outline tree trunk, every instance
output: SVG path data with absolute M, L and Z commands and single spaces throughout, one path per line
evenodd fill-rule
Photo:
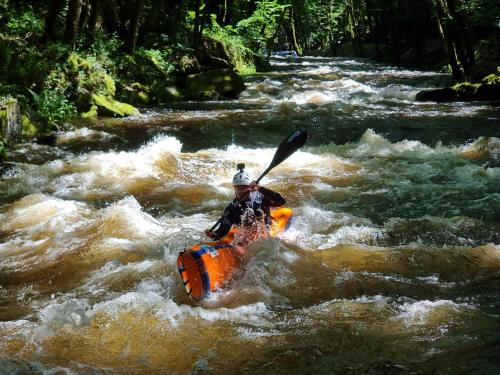
M 215 0 L 205 0 L 206 2 L 200 24 L 198 40 L 201 41 L 203 36 L 203 33 L 204 29 L 208 22 L 211 22 L 210 18 L 210 14 L 211 14 L 213 10 L 213 6 L 215 2 Z
M 138 34 L 142 12 L 142 9 L 144 4 L 144 0 L 136 0 L 132 5 L 132 15 L 129 21 L 129 26 L 126 35 L 124 47 L 124 51 L 131 54 L 135 51 Z
M 500 29 L 499 27 L 495 27 L 496 38 L 497 50 L 497 57 L 500 58 Z
M 151 9 L 143 24 L 143 28 L 145 28 L 149 31 L 158 30 L 158 25 L 160 21 L 160 17 L 164 17 L 168 19 L 171 18 L 167 11 L 170 9 L 164 10 L 165 1 L 161 0 L 152 0 L 151 3 Z
M 464 14 L 458 11 L 454 0 L 448 0 L 448 6 L 452 15 L 455 21 L 456 29 L 457 27 L 458 32 L 456 36 L 460 41 L 461 47 L 464 52 L 464 57 L 465 61 L 462 62 L 466 64 L 467 71 L 469 67 L 475 64 L 474 50 L 470 36 L 471 33 L 468 29 L 467 23 Z
M 423 52 L 424 40 L 422 33 L 420 29 L 423 25 L 423 19 L 422 14 L 417 5 L 417 0 L 411 0 L 411 12 L 413 16 L 411 16 L 412 21 L 411 25 L 411 31 L 416 60 L 420 60 Z
M 395 3 L 393 6 L 389 6 L 390 27 L 391 31 L 391 42 L 392 58 L 393 62 L 398 63 L 401 55 L 400 40 L 401 37 L 397 19 L 396 18 L 396 13 L 398 13 L 394 11 Z
M 43 40 L 47 41 L 56 39 L 56 32 L 55 28 L 59 14 L 64 6 L 64 0 L 52 0 L 47 14 L 45 20 L 45 26 Z
M 65 42 L 71 47 L 69 48 L 74 48 L 77 34 L 78 28 L 82 7 L 82 0 L 70 0 L 69 2 L 67 15 L 66 19 L 65 38 Z
M 201 0 L 196 0 L 195 3 L 195 14 L 193 32 L 193 48 L 196 50 L 198 46 L 200 41 L 199 37 L 200 37 L 199 31 L 200 27 L 200 12 Z
M 99 0 L 90 0 L 90 13 L 88 22 L 89 42 L 91 44 L 93 44 L 95 40 L 97 23 L 99 12 Z
M 114 0 L 98 0 L 101 15 L 103 23 L 103 26 L 107 33 L 111 34 L 118 31 L 120 19 L 119 18 L 116 5 Z
M 288 9 L 284 8 L 280 18 L 280 20 L 277 24 L 276 28 L 270 40 L 268 40 L 267 45 L 267 58 L 269 59 L 271 54 L 274 49 L 275 40 L 277 35 L 282 27 L 283 23 L 284 22 L 287 10 Z
M 446 24 L 442 21 L 446 19 L 446 13 L 440 0 L 435 0 L 433 1 L 435 8 L 436 14 L 436 18 L 439 31 L 445 47 L 452 72 L 453 78 L 458 81 L 464 81 L 464 76 L 463 72 L 460 67 L 459 61 L 456 53 L 454 44 L 450 35 L 449 34 L 449 30 Z
M 358 18 L 356 14 L 357 10 L 355 7 L 353 0 L 349 0 L 347 8 L 348 10 L 348 26 L 351 37 L 355 51 L 357 56 L 362 56 L 363 52 L 363 49 L 358 30 Z
M 291 26 L 292 38 L 293 44 L 297 53 L 300 55 L 302 55 L 302 48 L 298 42 L 296 35 L 295 25 L 295 21 L 293 13 L 293 7 L 290 7 L 290 22 Z
M 232 1 L 230 0 L 224 0 L 224 6 L 222 18 L 222 25 L 227 25 L 231 22 L 232 6 Z
M 82 0 L 82 8 L 80 17 L 79 22 L 78 30 L 82 31 L 84 28 L 88 23 L 89 18 L 91 9 L 91 1 L 89 0 Z

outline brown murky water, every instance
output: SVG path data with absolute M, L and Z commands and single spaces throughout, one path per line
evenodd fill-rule
M 361 60 L 303 58 L 294 63 L 276 59 L 274 73 L 248 78 L 247 89 L 235 102 L 181 103 L 169 109 L 144 111 L 145 115 L 125 120 L 98 120 L 73 124 L 74 129 L 60 133 L 56 147 L 22 145 L 10 155 L 16 163 L 0 178 L 0 373 L 87 374 L 272 374 L 337 373 L 357 374 L 500 373 L 500 110 L 487 104 L 454 104 L 414 103 L 414 93 L 447 79 L 439 74 L 395 69 Z M 236 162 L 245 162 L 254 177 L 265 169 L 282 137 L 298 126 L 306 127 L 311 135 L 309 144 L 271 172 L 262 182 L 285 195 L 296 219 L 283 237 L 254 243 L 251 258 L 227 287 L 198 304 L 188 300 L 175 265 L 177 253 L 186 246 L 205 240 L 203 230 L 210 227 L 232 195 L 230 182 Z

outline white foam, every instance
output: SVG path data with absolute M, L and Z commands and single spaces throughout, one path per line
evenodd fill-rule
M 25 197 L 15 203 L 3 222 L 1 228 L 6 231 L 10 231 L 14 230 L 18 231 L 22 230 L 30 233 L 34 233 L 42 231 L 51 231 L 55 232 L 72 230 L 71 223 L 77 224 L 81 221 L 83 217 L 88 215 L 90 211 L 85 204 L 79 202 L 51 197 L 41 194 L 33 194 Z
M 106 132 L 102 131 L 98 131 L 84 127 L 82 128 L 71 131 L 61 132 L 57 133 L 57 144 L 64 144 L 82 140 L 92 139 L 105 141 L 110 139 L 114 137 L 114 136 Z
M 327 248 L 346 243 L 371 243 L 381 238 L 385 235 L 384 231 L 380 228 L 374 227 L 370 220 L 356 217 L 346 213 L 337 213 L 306 204 L 295 210 L 294 215 L 298 219 L 293 221 L 291 226 L 284 234 L 284 238 L 297 244 L 302 247 L 314 250 Z
M 269 319 L 272 315 L 264 303 L 257 303 L 250 305 L 245 305 L 230 309 L 226 308 L 209 309 L 205 309 L 201 307 L 192 307 L 185 305 L 178 305 L 170 299 L 166 299 L 154 292 L 149 291 L 141 292 L 142 293 L 134 292 L 127 293 L 112 300 L 99 303 L 93 306 L 92 311 L 92 315 L 98 312 L 108 314 L 114 317 L 119 317 L 120 313 L 132 311 L 142 312 L 147 311 L 175 326 L 180 325 L 189 316 L 209 321 L 217 321 L 222 320 L 237 323 L 242 323 L 260 326 L 271 326 Z
M 423 300 L 425 301 L 410 302 L 397 306 L 400 312 L 395 319 L 401 319 L 406 326 L 419 325 L 423 325 L 427 324 L 432 314 L 437 312 L 441 312 L 440 320 L 448 320 L 452 318 L 452 316 L 458 314 L 461 308 L 465 307 L 465 305 L 460 305 L 448 300 L 439 300 L 435 301 Z
M 160 222 L 150 215 L 142 211 L 142 208 L 135 198 L 130 196 L 121 200 L 102 210 L 99 214 L 99 218 L 100 226 L 106 226 L 106 235 L 111 236 L 116 233 L 118 239 L 133 240 L 139 239 L 143 240 L 147 239 L 154 240 L 160 239 L 164 234 L 164 227 Z M 116 240 L 112 237 L 107 237 L 108 242 L 111 239 Z

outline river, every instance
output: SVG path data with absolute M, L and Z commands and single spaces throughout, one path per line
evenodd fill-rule
M 444 373 L 491 374 L 500 372 L 500 108 L 486 103 L 416 103 L 413 96 L 420 90 L 449 82 L 445 74 L 400 69 L 359 59 L 306 57 L 293 61 L 274 59 L 272 72 L 247 78 L 247 87 L 238 100 L 179 103 L 165 109 L 144 110 L 142 115 L 133 118 L 77 121 L 60 133 L 55 147 L 23 143 L 9 154 L 15 163 L 0 178 L 0 373 L 62 374 L 355 374 Z M 305 127 L 311 136 L 307 145 L 269 173 L 261 183 L 283 194 L 294 211 L 294 221 L 282 238 L 263 240 L 252 245 L 250 258 L 228 286 L 201 302 L 192 302 L 185 293 L 175 262 L 179 250 L 204 240 L 203 230 L 210 227 L 233 195 L 231 181 L 237 162 L 244 162 L 254 178 L 266 168 L 282 138 L 298 127 Z

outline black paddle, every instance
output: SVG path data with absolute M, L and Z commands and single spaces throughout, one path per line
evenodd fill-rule
M 263 177 L 270 171 L 275 167 L 281 163 L 306 143 L 308 136 L 307 131 L 303 128 L 299 128 L 286 137 L 279 145 L 271 162 L 267 169 L 264 171 L 256 181 L 257 185 Z M 219 219 L 210 230 L 211 233 L 222 221 L 227 215 L 231 213 L 234 208 L 238 206 L 238 204 L 234 204 L 227 212 L 224 212 L 220 219 Z M 242 201 L 246 198 L 246 195 L 237 202 L 238 203 Z

